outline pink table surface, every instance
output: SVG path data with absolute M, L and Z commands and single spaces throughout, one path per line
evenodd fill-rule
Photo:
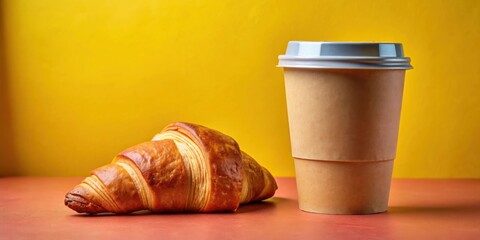
M 307 213 L 299 211 L 294 178 L 276 178 L 279 188 L 275 197 L 261 203 L 241 206 L 236 213 L 190 214 L 151 214 L 147 213 L 126 215 L 100 216 L 79 215 L 63 205 L 64 194 L 82 180 L 78 177 L 2 177 L 0 181 L 0 239 L 227 239 L 480 239 L 480 179 L 463 180 L 393 179 L 388 212 L 370 215 L 327 215 Z

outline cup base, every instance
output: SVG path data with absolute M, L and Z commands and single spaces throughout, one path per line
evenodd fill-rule
M 315 160 L 308 160 L 295 158 L 295 162 L 296 178 L 300 209 L 307 212 L 327 214 L 369 214 L 385 212 L 388 208 L 388 200 L 394 160 L 380 161 L 352 161 L 348 162 Z

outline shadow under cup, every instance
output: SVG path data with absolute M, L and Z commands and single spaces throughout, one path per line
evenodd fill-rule
M 284 67 L 286 94 L 292 153 L 294 158 L 300 209 L 309 212 L 332 214 L 367 214 L 387 211 L 392 170 L 396 152 L 405 70 L 411 68 L 409 59 L 403 57 L 403 51 L 400 44 L 300 42 L 290 42 L 285 55 L 280 56 L 279 66 Z

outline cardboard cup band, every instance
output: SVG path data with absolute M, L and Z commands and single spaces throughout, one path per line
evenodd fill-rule
M 295 158 L 295 165 L 297 186 L 299 201 L 299 208 L 304 211 L 317 213 L 330 214 L 367 214 L 383 212 L 387 211 L 390 186 L 393 164 L 394 160 L 384 161 L 374 161 L 370 162 L 366 161 L 350 162 L 333 161 L 311 160 L 299 159 Z
M 395 159 L 405 70 L 365 69 L 307 69 L 285 68 L 285 82 L 291 143 L 293 156 L 298 158 L 309 159 L 336 160 L 388 160 Z

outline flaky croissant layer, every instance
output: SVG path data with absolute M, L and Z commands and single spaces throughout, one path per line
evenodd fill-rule
M 127 149 L 117 155 L 111 163 L 92 171 L 91 175 L 76 186 L 65 196 L 65 205 L 80 213 L 127 213 L 142 210 L 149 210 L 153 212 L 180 212 L 184 211 L 197 212 L 235 211 L 239 205 L 266 199 L 273 196 L 277 188 L 276 182 L 270 173 L 247 154 L 242 151 L 234 139 L 222 133 L 203 126 L 187 123 L 177 122 L 169 125 L 165 128 L 150 141 L 142 143 Z

